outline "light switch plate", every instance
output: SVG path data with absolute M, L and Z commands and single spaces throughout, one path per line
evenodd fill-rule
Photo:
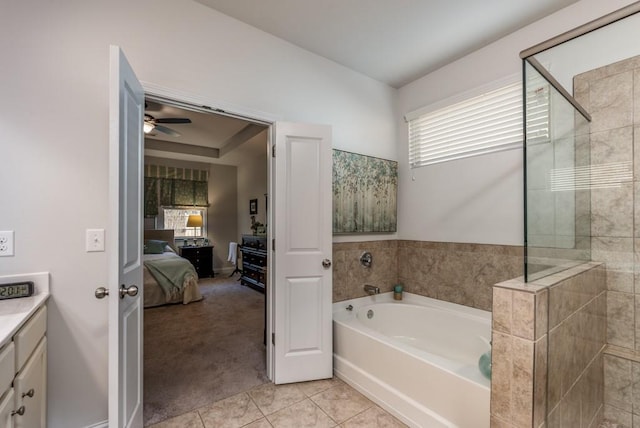
M 105 251 L 105 236 L 104 229 L 86 229 L 86 252 L 101 252 Z
M 14 231 L 0 231 L 0 256 L 14 256 Z

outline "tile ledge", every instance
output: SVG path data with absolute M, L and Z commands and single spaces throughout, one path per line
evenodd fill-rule
M 603 354 L 608 355 L 614 356 L 626 359 L 636 362 L 640 362 L 640 351 L 630 349 L 608 344 L 604 347 Z

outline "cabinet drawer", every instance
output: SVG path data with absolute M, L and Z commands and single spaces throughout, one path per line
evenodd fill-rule
M 16 356 L 15 363 L 15 373 L 19 372 L 46 332 L 46 306 L 43 306 L 32 316 L 16 334 L 13 338 L 15 345 L 15 352 Z
M 24 366 L 21 372 L 16 376 L 14 381 L 15 403 L 16 408 L 25 407 L 25 414 L 15 419 L 15 428 L 46 428 L 46 344 L 47 338 L 43 337 L 37 347 Z
M 3 398 L 0 392 L 0 426 L 4 428 L 13 428 L 13 418 L 11 414 L 14 409 L 14 390 L 10 388 Z
M 11 385 L 12 381 L 15 374 L 15 346 L 13 342 L 9 342 L 0 352 L 0 397 Z

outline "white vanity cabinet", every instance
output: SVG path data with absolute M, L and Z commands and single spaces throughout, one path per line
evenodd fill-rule
M 28 319 L 22 324 L 12 338 L 0 351 L 0 427 L 15 428 L 46 428 L 46 306 L 43 305 Z

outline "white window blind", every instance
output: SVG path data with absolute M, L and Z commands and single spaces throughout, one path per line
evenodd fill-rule
M 409 118 L 409 162 L 411 168 L 504 150 L 522 147 L 523 114 L 522 109 L 522 82 L 516 82 L 437 110 Z
M 526 115 L 527 115 L 526 126 L 527 145 L 530 146 L 534 144 L 549 143 L 551 138 L 550 131 L 550 105 L 551 101 L 550 90 L 550 84 L 539 74 L 527 78 Z

